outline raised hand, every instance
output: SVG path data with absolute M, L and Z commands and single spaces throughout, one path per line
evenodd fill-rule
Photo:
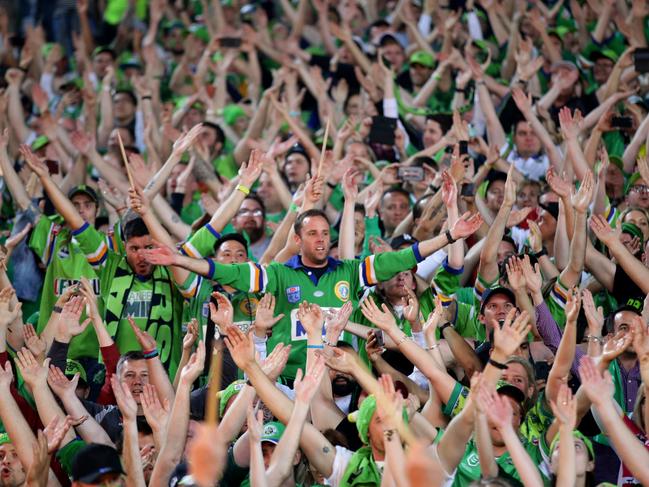
M 47 346 L 45 340 L 38 336 L 32 324 L 25 324 L 23 327 L 23 332 L 25 344 L 27 347 L 37 359 L 41 363 L 45 358 L 45 354 Z
M 414 291 L 407 289 L 407 301 L 406 305 L 403 310 L 403 317 L 414 327 L 421 327 L 420 318 L 420 310 L 419 301 Z
M 164 404 L 162 404 L 155 388 L 152 384 L 144 384 L 142 393 L 140 395 L 140 401 L 144 415 L 148 423 L 154 431 L 162 431 L 166 430 L 167 425 L 170 414 L 170 407 L 169 402 L 166 398 Z
M 264 335 L 279 321 L 285 316 L 283 312 L 275 316 L 274 313 L 276 301 L 273 294 L 267 293 L 259 301 L 257 305 L 255 319 L 253 326 L 259 331 L 262 331 Z
M 205 358 L 205 346 L 203 341 L 199 341 L 196 351 L 191 355 L 189 361 L 182 369 L 180 378 L 181 382 L 187 385 L 193 384 L 203 371 Z
M 610 246 L 613 242 L 619 238 L 619 228 L 617 231 L 612 228 L 606 219 L 601 215 L 593 215 L 590 220 L 590 227 L 593 232 L 598 239 L 607 246 L 611 247 Z
M 581 307 L 581 296 L 577 288 L 573 287 L 568 294 L 568 298 L 566 304 L 565 311 L 567 323 L 571 323 L 575 324 Z
M 128 191 L 128 206 L 136 213 L 143 218 L 150 210 L 150 205 L 149 200 L 141 189 L 137 187 L 130 187 Z
M 517 189 L 517 185 L 514 179 L 513 173 L 514 169 L 513 164 L 511 164 L 508 171 L 507 176 L 505 183 L 503 205 L 508 208 L 512 208 L 516 201 Z
M 179 256 L 178 252 L 174 249 L 154 241 L 155 248 L 141 250 L 142 254 L 148 263 L 155 265 L 167 266 L 175 264 Z
M 392 377 L 386 374 L 382 374 L 378 380 L 385 402 L 377 400 L 377 406 L 376 413 L 380 419 L 380 422 L 384 431 L 394 430 L 398 428 L 401 420 L 404 403 L 401 393 L 396 391 Z
M 523 311 L 514 319 L 515 314 L 517 310 L 514 308 L 509 311 L 502 328 L 496 323 L 493 324 L 494 334 L 494 350 L 500 351 L 506 358 L 513 355 L 526 338 L 529 331 L 530 331 L 529 318 L 527 311 Z
M 20 146 L 19 150 L 25 161 L 31 170 L 41 179 L 49 176 L 49 172 L 48 168 L 43 159 L 39 158 L 31 149 L 29 146 L 24 144 Z
M 529 255 L 526 254 L 521 261 L 522 269 L 526 284 L 527 291 L 532 295 L 536 293 L 540 293 L 543 285 L 543 280 L 539 264 L 537 263 L 532 267 Z
M 179 158 L 185 152 L 192 146 L 196 138 L 201 134 L 204 129 L 202 123 L 196 125 L 186 133 L 182 135 L 175 141 L 173 145 L 172 154 Z
M 7 330 L 8 326 L 16 320 L 20 314 L 22 303 L 18 302 L 13 309 L 10 308 L 11 302 L 15 294 L 14 288 L 7 287 L 0 290 L 0 329 Z
M 358 194 L 358 187 L 354 180 L 358 176 L 358 172 L 354 168 L 349 168 L 344 174 L 342 181 L 343 193 L 344 193 L 345 201 L 356 201 Z
M 85 298 L 78 296 L 74 296 L 64 305 L 58 321 L 59 332 L 64 336 L 69 338 L 77 336 L 84 332 L 90 323 L 90 319 L 89 318 L 80 323 L 80 317 L 85 308 Z
M 574 397 L 568 385 L 564 383 L 560 387 L 556 401 L 551 400 L 550 403 L 553 414 L 562 424 L 572 429 L 576 428 L 577 416 L 577 401 Z
M 385 346 L 380 346 L 378 341 L 377 334 L 384 333 L 380 330 L 373 329 L 368 332 L 366 343 L 365 342 L 365 347 L 366 353 L 368 357 L 372 362 L 376 361 L 385 350 Z
M 11 384 L 13 380 L 13 372 L 10 361 L 7 361 L 4 366 L 0 365 L 0 385 L 3 389 L 3 392 L 8 394 L 10 389 Z
M 131 316 L 128 316 L 127 319 L 132 330 L 141 348 L 144 353 L 150 352 L 157 349 L 157 343 L 154 337 L 153 337 L 146 331 L 140 329 Z
M 607 401 L 612 400 L 614 393 L 614 388 L 612 379 L 609 371 L 607 369 L 603 374 L 599 371 L 592 358 L 588 356 L 583 356 L 580 362 L 579 371 L 581 382 L 581 386 L 589 399 L 596 406 L 603 404 Z
M 353 375 L 354 372 L 359 365 L 354 352 L 347 351 L 337 348 L 332 348 L 332 355 L 325 357 L 325 362 L 328 367 L 337 371 L 348 374 Z
M 588 325 L 589 334 L 599 337 L 601 334 L 604 324 L 603 307 L 596 307 L 593 298 L 592 293 L 587 289 L 582 290 L 582 301 L 584 312 Z
M 531 94 L 525 94 L 520 88 L 516 87 L 512 89 L 512 97 L 514 101 L 520 112 L 524 115 L 531 114 L 532 112 L 532 98 Z
M 297 402 L 300 402 L 306 405 L 309 405 L 320 385 L 326 369 L 324 358 L 321 354 L 313 363 L 307 374 L 303 378 L 302 370 L 298 368 L 294 384 L 294 389 Z
M 571 203 L 576 212 L 585 214 L 592 200 L 594 188 L 594 180 L 592 172 L 589 169 L 586 173 L 578 191 L 572 191 Z
M 122 385 L 117 376 L 113 374 L 110 379 L 113 392 L 119 409 L 125 422 L 128 421 L 136 421 L 138 407 L 136 402 L 130 391 L 129 387 Z
M 239 178 L 240 184 L 249 188 L 253 186 L 262 173 L 264 160 L 264 155 L 260 150 L 252 149 L 248 162 L 243 164 L 239 170 Z
M 67 396 L 70 397 L 74 395 L 78 384 L 79 376 L 77 372 L 70 381 L 59 368 L 52 365 L 49 369 L 49 373 L 47 379 L 48 384 L 54 393 L 60 398 Z
M 526 279 L 521 261 L 517 257 L 513 256 L 507 260 L 505 265 L 508 281 L 513 291 L 517 291 L 526 288 L 527 284 Z
M 234 313 L 232 305 L 229 299 L 224 294 L 217 292 L 213 292 L 212 295 L 217 302 L 218 308 L 211 302 L 209 303 L 210 315 L 210 319 L 218 326 L 221 331 L 233 324 L 233 315 Z
M 307 301 L 303 301 L 298 308 L 297 315 L 298 319 L 307 333 L 307 335 L 311 337 L 316 336 L 322 336 L 324 321 L 324 314 L 321 308 L 316 304 L 308 303 Z
M 291 345 L 285 345 L 281 343 L 278 343 L 273 350 L 260 365 L 261 365 L 262 370 L 272 383 L 276 381 L 283 371 L 288 360 L 291 348 Z
M 38 387 L 46 387 L 50 359 L 48 358 L 41 364 L 27 348 L 23 348 L 18 351 L 15 362 L 25 383 L 33 390 Z
M 397 328 L 396 320 L 394 316 L 386 305 L 382 303 L 381 308 L 377 306 L 372 297 L 369 297 L 363 301 L 360 306 L 362 314 L 371 322 L 384 331 L 389 332 L 390 329 Z
M 62 419 L 59 415 L 53 417 L 49 424 L 45 428 L 42 433 L 46 440 L 48 454 L 52 454 L 59 449 L 65 436 L 74 423 L 80 421 L 72 419 L 69 415 Z M 79 419 L 85 420 L 88 416 L 85 416 Z
M 634 335 L 633 330 L 626 331 L 624 330 L 619 332 L 614 336 L 609 338 L 603 346 L 602 355 L 602 363 L 608 364 L 628 349 L 628 348 L 632 343 Z
M 341 334 L 347 324 L 353 310 L 353 306 L 351 301 L 348 301 L 345 305 L 333 312 L 328 312 L 325 320 L 326 334 L 326 339 L 327 343 L 334 346 L 336 345 Z
M 192 349 L 195 343 L 199 336 L 198 322 L 196 318 L 192 318 L 187 325 L 187 330 L 185 335 L 183 338 L 183 351 L 189 353 Z
M 263 433 L 264 419 L 263 410 L 256 410 L 252 403 L 248 404 L 247 417 L 247 431 L 251 444 L 256 444 L 260 442 Z
M 552 190 L 559 196 L 563 199 L 567 199 L 571 194 L 573 190 L 573 185 L 567 181 L 560 175 L 556 174 L 555 170 L 551 166 L 548 170 L 546 174 L 546 179 Z
M 578 136 L 583 128 L 583 118 L 579 110 L 575 110 L 574 116 L 569 108 L 565 106 L 559 111 L 559 120 L 563 137 L 566 140 L 575 140 Z
M 457 185 L 456 183 L 447 170 L 442 173 L 442 199 L 447 208 L 457 205 Z
M 80 286 L 79 290 L 82 295 L 85 299 L 86 308 L 86 312 L 91 321 L 97 319 L 101 320 L 101 316 L 98 309 L 97 298 L 95 294 L 94 290 L 89 280 L 85 277 L 81 277 L 79 282 L 81 286 Z
M 498 394 L 495 389 L 484 386 L 479 389 L 478 396 L 488 420 L 488 421 L 500 431 L 504 431 L 514 427 L 512 425 L 513 415 L 513 410 L 510 402 L 506 397 Z
M 228 326 L 225 330 L 227 335 L 224 339 L 226 345 L 232 357 L 239 369 L 244 370 L 249 366 L 255 362 L 255 349 L 252 337 L 252 331 L 249 335 L 245 335 L 237 326 Z
M 451 235 L 454 240 L 462 239 L 468 237 L 477 231 L 481 227 L 484 222 L 482 216 L 478 213 L 471 214 L 467 212 L 458 219 L 450 230 Z

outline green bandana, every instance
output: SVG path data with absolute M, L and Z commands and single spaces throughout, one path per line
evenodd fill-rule
M 369 444 L 368 432 L 370 423 L 373 415 L 376 410 L 376 399 L 373 395 L 369 395 L 361 404 L 356 419 L 356 424 L 361 441 L 366 445 Z
M 340 487 L 349 487 L 353 486 L 362 487 L 375 487 L 381 485 L 381 473 L 372 456 L 372 449 L 368 445 L 360 449 L 351 457 L 344 474 L 339 484 Z M 368 402 L 369 396 L 363 403 Z

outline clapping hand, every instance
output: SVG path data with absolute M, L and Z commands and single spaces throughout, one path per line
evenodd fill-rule
M 381 308 L 377 306 L 372 297 L 369 297 L 363 301 L 360 306 L 362 314 L 370 321 L 382 330 L 388 332 L 392 329 L 397 327 L 395 316 L 390 311 L 386 304 L 382 303 Z
M 285 316 L 283 312 L 275 316 L 274 313 L 276 301 L 274 294 L 266 293 L 257 304 L 255 320 L 253 325 L 255 329 L 266 335 L 273 326 Z
M 316 304 L 308 303 L 307 301 L 303 301 L 298 308 L 297 315 L 298 319 L 304 328 L 309 337 L 321 337 L 324 323 L 324 314 L 321 308 Z
M 531 328 L 529 324 L 529 316 L 527 311 L 523 311 L 514 319 L 517 310 L 513 307 L 509 312 L 502 327 L 499 326 L 498 323 L 494 323 L 494 350 L 500 351 L 506 358 L 514 354 L 526 337 Z
M 50 359 L 48 358 L 41 364 L 27 348 L 23 348 L 17 352 L 15 363 L 25 383 L 34 391 L 38 388 L 47 387 L 47 379 Z

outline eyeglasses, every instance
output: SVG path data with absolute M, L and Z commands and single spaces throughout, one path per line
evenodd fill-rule
M 643 194 L 649 194 L 649 186 L 645 185 L 636 185 L 631 187 L 631 191 L 638 192 L 636 193 Z
M 257 210 L 241 209 L 237 212 L 237 216 L 249 216 L 258 217 L 263 216 L 263 211 L 261 210 Z

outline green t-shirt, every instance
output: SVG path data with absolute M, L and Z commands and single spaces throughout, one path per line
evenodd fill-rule
M 284 317 L 273 327 L 273 334 L 267 342 L 267 349 L 271 351 L 278 342 L 292 345 L 291 353 L 283 375 L 293 380 L 298 368 L 304 368 L 306 356 L 306 333 L 297 317 L 297 311 L 300 303 L 304 300 L 317 304 L 326 309 L 339 308 L 351 299 L 356 305 L 363 288 L 389 279 L 399 272 L 413 268 L 422 259 L 417 244 L 410 248 L 399 251 L 372 255 L 362 260 L 348 260 L 340 261 L 329 258 L 324 272 L 318 279 L 310 269 L 304 267 L 299 256 L 294 257 L 284 264 L 275 262 L 265 266 L 254 263 L 224 265 L 210 260 L 210 271 L 207 276 L 223 285 L 228 285 L 240 290 L 252 293 L 266 292 L 271 293 L 276 297 L 276 314 L 284 313 Z
M 99 276 L 105 306 L 104 319 L 108 330 L 114 339 L 121 354 L 141 349 L 126 317 L 131 316 L 139 328 L 145 330 L 156 339 L 161 361 L 173 378 L 182 353 L 182 320 L 183 298 L 181 292 L 174 283 L 168 267 L 155 266 L 151 275 L 147 277 L 138 276 L 132 270 L 125 257 L 111 251 L 106 244 L 96 233 L 89 230 L 90 226 L 86 223 L 73 233 L 90 262 L 92 262 Z
M 86 277 L 90 282 L 97 296 L 99 309 L 103 312 L 103 303 L 99 279 L 95 270 L 89 263 L 94 259 L 94 255 L 85 255 L 69 228 L 62 225 L 62 220 L 59 216 L 53 217 L 41 216 L 33 229 L 29 242 L 29 246 L 36 254 L 46 268 L 46 274 L 44 279 L 37 328 L 38 334 L 43 331 L 50 317 L 56 301 L 67 288 L 78 283 L 81 277 Z M 84 332 L 71 340 L 67 356 L 72 359 L 87 357 L 97 358 L 99 354 L 99 347 L 93 327 L 88 327 Z M 107 238 L 93 227 L 88 226 L 87 232 L 93 234 L 93 239 L 105 246 L 109 243 Z M 80 320 L 85 319 L 85 311 Z

